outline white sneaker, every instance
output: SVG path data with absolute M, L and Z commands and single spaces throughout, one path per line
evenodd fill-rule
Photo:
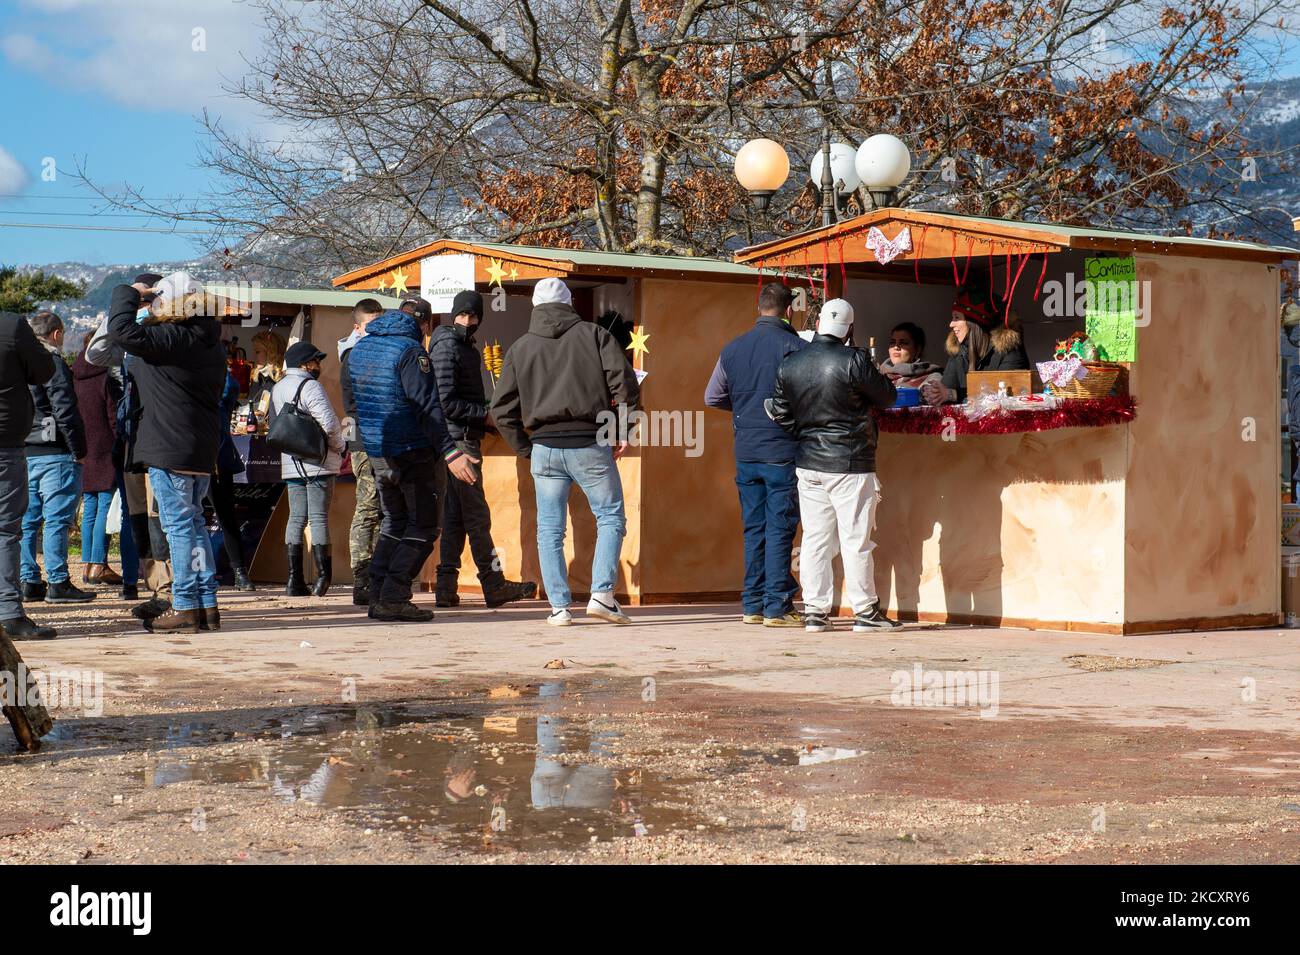
M 571 612 L 567 609 L 561 609 L 559 610 L 553 610 L 550 614 L 547 619 L 548 624 L 555 626 L 567 626 L 571 624 L 573 619 Z
M 593 595 L 586 609 L 587 615 L 596 617 L 611 623 L 623 625 L 630 624 L 632 620 L 622 612 L 613 596 L 609 594 L 601 594 Z

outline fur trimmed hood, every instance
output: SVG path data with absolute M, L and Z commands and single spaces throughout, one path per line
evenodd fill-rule
M 1014 310 L 1010 315 L 1008 325 L 999 324 L 987 332 L 994 351 L 1001 354 L 1017 350 L 1022 347 L 1022 335 L 1020 322 Z M 954 332 L 950 331 L 945 344 L 946 351 L 950 356 L 959 354 L 962 346 L 957 340 Z
M 200 317 L 220 318 L 223 311 L 222 304 L 216 296 L 206 292 L 191 292 L 179 300 L 168 300 L 160 311 L 152 313 L 146 323 L 177 323 Z

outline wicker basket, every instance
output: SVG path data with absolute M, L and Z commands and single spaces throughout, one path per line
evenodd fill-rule
M 1127 395 L 1128 378 L 1126 366 L 1118 363 L 1095 361 L 1084 361 L 1083 365 L 1087 370 L 1087 376 L 1081 379 L 1071 379 L 1067 385 L 1052 385 L 1052 393 L 1062 398 L 1103 398 L 1113 395 Z

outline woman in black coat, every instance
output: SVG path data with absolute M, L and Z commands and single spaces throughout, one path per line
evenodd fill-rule
M 940 383 L 928 382 L 923 388 L 922 397 L 928 404 L 961 403 L 967 399 L 967 374 L 971 371 L 1027 370 L 1031 367 L 1024 347 L 1020 321 L 1014 310 L 1008 311 L 1005 303 L 993 294 L 974 292 L 963 289 L 954 300 L 946 349 L 949 357 Z
M 111 381 L 107 368 L 92 365 L 85 359 L 85 345 L 73 363 L 72 370 L 78 406 L 85 429 L 87 451 L 82 463 L 82 554 L 84 583 L 114 585 L 121 584 L 123 579 L 108 566 L 107 559 L 109 536 L 106 531 L 108 513 L 116 487 L 116 469 L 112 458 L 116 436 L 116 401 L 111 391 Z

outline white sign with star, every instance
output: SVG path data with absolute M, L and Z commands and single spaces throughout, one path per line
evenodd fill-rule
M 433 313 L 447 313 L 451 308 L 457 292 L 475 289 L 475 264 L 473 254 L 447 254 L 427 257 L 421 260 L 420 288 L 422 297 L 429 302 Z

